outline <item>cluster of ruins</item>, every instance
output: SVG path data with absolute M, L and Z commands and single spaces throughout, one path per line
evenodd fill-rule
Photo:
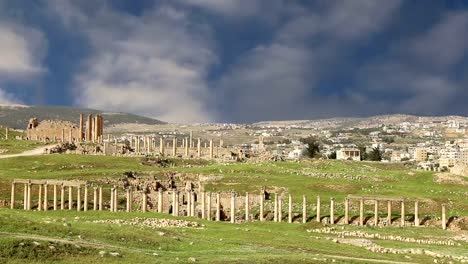
M 26 129 L 27 139 L 48 142 L 46 141 L 51 141 L 70 142 L 68 143 L 87 141 L 85 142 L 102 143 L 103 139 L 104 124 L 104 120 L 102 116 L 98 114 L 94 117 L 91 113 L 87 117 L 86 123 L 85 125 L 84 114 L 81 113 L 79 119 L 79 123 L 78 127 L 71 122 L 58 120 L 46 120 L 39 122 L 38 118 L 31 118 Z
M 109 210 L 113 212 L 138 210 L 142 212 L 153 211 L 160 213 L 168 213 L 174 216 L 188 216 L 217 221 L 228 221 L 232 223 L 257 220 L 263 222 L 273 213 L 273 222 L 281 222 L 286 218 L 288 223 L 299 222 L 305 223 L 313 219 L 318 222 L 324 222 L 328 224 L 349 224 L 356 223 L 361 226 L 368 225 L 392 225 L 394 214 L 391 206 L 395 203 L 400 206 L 400 212 L 398 216 L 402 227 L 409 225 L 420 226 L 422 222 L 419 217 L 419 201 L 412 201 L 402 198 L 374 197 L 348 195 L 344 201 L 344 216 L 338 216 L 335 208 L 338 202 L 332 197 L 329 202 L 329 215 L 320 211 L 323 206 L 320 196 L 317 195 L 314 215 L 309 217 L 307 198 L 304 194 L 302 198 L 302 213 L 293 213 L 293 199 L 291 194 L 269 194 L 263 191 L 258 195 L 247 193 L 243 197 L 234 193 L 206 192 L 200 184 L 195 191 L 192 184 L 188 182 L 183 191 L 176 189 L 166 190 L 161 186 L 148 186 L 134 190 L 131 185 L 123 189 L 113 186 L 109 188 L 104 188 L 100 186 L 92 186 L 92 203 L 88 200 L 90 195 L 88 190 L 91 186 L 85 181 L 35 180 L 23 180 L 19 179 L 12 182 L 10 208 L 16 208 L 16 186 L 23 186 L 23 210 L 30 210 L 35 208 L 39 211 L 72 209 L 88 211 L 91 203 L 93 210 Z M 404 206 L 409 203 L 414 203 L 413 218 L 410 224 L 406 219 L 407 213 Z M 351 215 L 351 202 L 359 203 L 359 214 L 357 223 Z M 446 207 L 444 203 L 441 208 L 441 224 L 443 229 L 447 229 Z M 373 203 L 373 217 L 365 213 L 365 203 Z M 382 220 L 379 208 L 380 203 L 386 205 L 386 214 Z M 34 191 L 37 195 L 37 205 L 33 207 L 33 186 L 38 188 Z M 287 200 L 287 213 L 283 215 L 283 205 Z M 110 197 L 109 202 L 104 202 L 104 192 L 106 197 Z M 50 189 L 53 189 L 52 202 L 49 195 Z M 68 190 L 68 200 L 64 197 Z M 258 213 L 253 214 L 253 209 L 258 210 Z M 60 191 L 60 204 L 59 201 L 59 189 Z M 125 206 L 120 206 L 122 201 Z M 151 193 L 150 188 L 155 191 Z M 73 198 L 76 192 L 76 199 Z

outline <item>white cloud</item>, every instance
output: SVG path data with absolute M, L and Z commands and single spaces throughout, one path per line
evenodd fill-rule
M 11 94 L 7 93 L 6 91 L 1 88 L 0 89 L 0 105 L 9 105 L 22 103 L 20 101 Z
M 172 122 L 192 122 L 215 120 L 215 111 L 209 106 L 214 105 L 214 99 L 210 95 L 206 78 L 210 67 L 218 61 L 214 52 L 215 46 L 211 40 L 211 33 L 208 27 L 190 21 L 184 12 L 167 6 L 158 6 L 151 10 L 147 10 L 140 18 L 102 6 L 95 15 L 83 18 L 83 14 L 71 15 L 67 12 L 67 23 L 71 25 L 79 25 L 93 47 L 92 55 L 85 60 L 83 69 L 75 78 L 77 101 L 79 105 L 113 111 L 122 111 L 140 114 Z M 72 19 L 79 16 L 79 20 Z

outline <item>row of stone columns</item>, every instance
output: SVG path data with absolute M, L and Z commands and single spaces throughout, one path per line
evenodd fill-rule
M 201 210 L 201 218 L 211 220 L 212 210 L 212 193 L 201 192 L 199 201 Z M 88 186 L 84 185 L 83 207 L 82 204 L 82 186 L 76 186 L 76 207 L 77 211 L 83 210 L 88 211 Z M 38 184 L 39 188 L 39 196 L 37 208 L 45 211 L 49 209 L 48 188 L 49 184 Z M 278 194 L 274 194 L 273 211 L 273 218 L 274 222 L 281 222 L 283 218 L 282 212 L 283 200 Z M 195 192 L 188 191 L 186 194 L 187 202 L 187 216 L 196 217 L 196 211 Z M 103 210 L 102 187 L 94 187 L 93 196 L 93 210 Z M 24 183 L 24 198 L 23 209 L 28 210 L 32 210 L 31 197 L 32 183 Z M 111 188 L 110 207 L 110 211 L 114 212 L 118 212 L 118 188 L 115 186 Z M 232 193 L 230 199 L 230 223 L 236 223 L 236 194 Z M 172 193 L 172 214 L 179 217 L 179 192 L 174 190 Z M 131 186 L 126 189 L 126 212 L 132 212 L 133 193 Z M 364 212 L 365 198 L 359 198 L 359 225 L 363 226 L 365 218 Z M 216 193 L 215 210 L 215 220 L 220 221 L 221 210 L 220 193 Z M 293 202 L 292 195 L 288 194 L 288 213 L 287 218 L 289 223 L 293 223 Z M 344 203 L 344 224 L 349 224 L 350 198 L 345 198 Z M 335 224 L 335 198 L 330 198 L 330 207 L 329 224 Z M 265 221 L 265 214 L 264 197 L 260 194 L 259 207 L 259 221 Z M 250 221 L 250 194 L 246 192 L 245 199 L 245 221 Z M 414 202 L 414 226 L 420 226 L 419 213 L 419 201 Z M 302 201 L 302 221 L 304 224 L 307 220 L 307 198 L 304 194 Z M 53 185 L 53 209 L 58 211 L 58 185 Z M 65 185 L 60 185 L 60 211 L 65 209 Z M 374 226 L 378 225 L 379 221 L 379 200 L 374 200 Z M 400 205 L 401 210 L 400 215 L 400 225 L 405 227 L 405 201 L 401 200 Z M 158 197 L 157 212 L 163 213 L 163 191 L 159 188 Z M 68 186 L 68 209 L 73 210 L 73 186 Z M 321 198 L 317 195 L 316 214 L 316 221 L 321 222 Z M 392 201 L 387 200 L 387 222 L 391 225 L 392 217 Z M 444 203 L 442 206 L 442 228 L 446 229 L 447 225 L 446 212 L 446 207 Z M 147 194 L 142 191 L 142 200 L 141 211 L 147 212 Z M 11 208 L 15 208 L 15 193 L 16 185 L 14 182 L 11 187 Z

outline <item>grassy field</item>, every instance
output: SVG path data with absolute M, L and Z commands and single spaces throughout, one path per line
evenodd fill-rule
M 412 254 L 378 254 L 357 246 L 333 242 L 334 235 L 308 233 L 307 230 L 322 227 L 315 223 L 303 224 L 269 223 L 232 224 L 220 222 L 211 222 L 190 218 L 186 219 L 204 224 L 204 228 L 178 228 L 172 227 L 151 229 L 147 227 L 94 223 L 93 220 L 112 219 L 131 219 L 135 217 L 173 218 L 169 216 L 152 213 L 126 213 L 59 211 L 37 212 L 27 212 L 16 210 L 0 209 L 0 263 L 21 263 L 25 261 L 43 263 L 94 263 L 98 262 L 113 263 L 185 263 L 194 261 L 205 263 L 377 263 L 371 260 L 388 261 L 395 261 L 417 263 L 426 263 L 433 262 L 432 257 Z M 439 253 L 450 252 L 454 255 L 459 256 L 467 253 L 465 249 L 468 244 L 464 243 L 454 247 L 444 246 L 435 247 L 403 242 L 390 242 L 377 239 L 371 241 L 383 247 L 396 248 L 416 248 L 429 250 Z M 422 229 L 408 228 L 404 236 L 408 238 L 428 237 L 445 241 L 456 234 L 450 232 L 441 232 L 432 228 Z M 378 231 L 382 234 L 402 233 L 399 228 L 389 228 Z M 118 253 L 118 257 L 110 256 L 109 252 Z M 345 227 L 351 232 L 356 227 Z M 99 251 L 107 252 L 102 258 Z

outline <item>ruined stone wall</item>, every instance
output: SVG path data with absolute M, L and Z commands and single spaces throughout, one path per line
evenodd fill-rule
M 79 138 L 80 131 L 78 127 L 72 123 L 67 121 L 53 120 L 45 120 L 38 123 L 37 126 L 28 126 L 27 131 L 27 135 L 28 139 L 35 140 L 62 140 L 62 136 L 64 141 L 69 141 L 70 136 L 71 134 L 72 140 L 78 140 Z

